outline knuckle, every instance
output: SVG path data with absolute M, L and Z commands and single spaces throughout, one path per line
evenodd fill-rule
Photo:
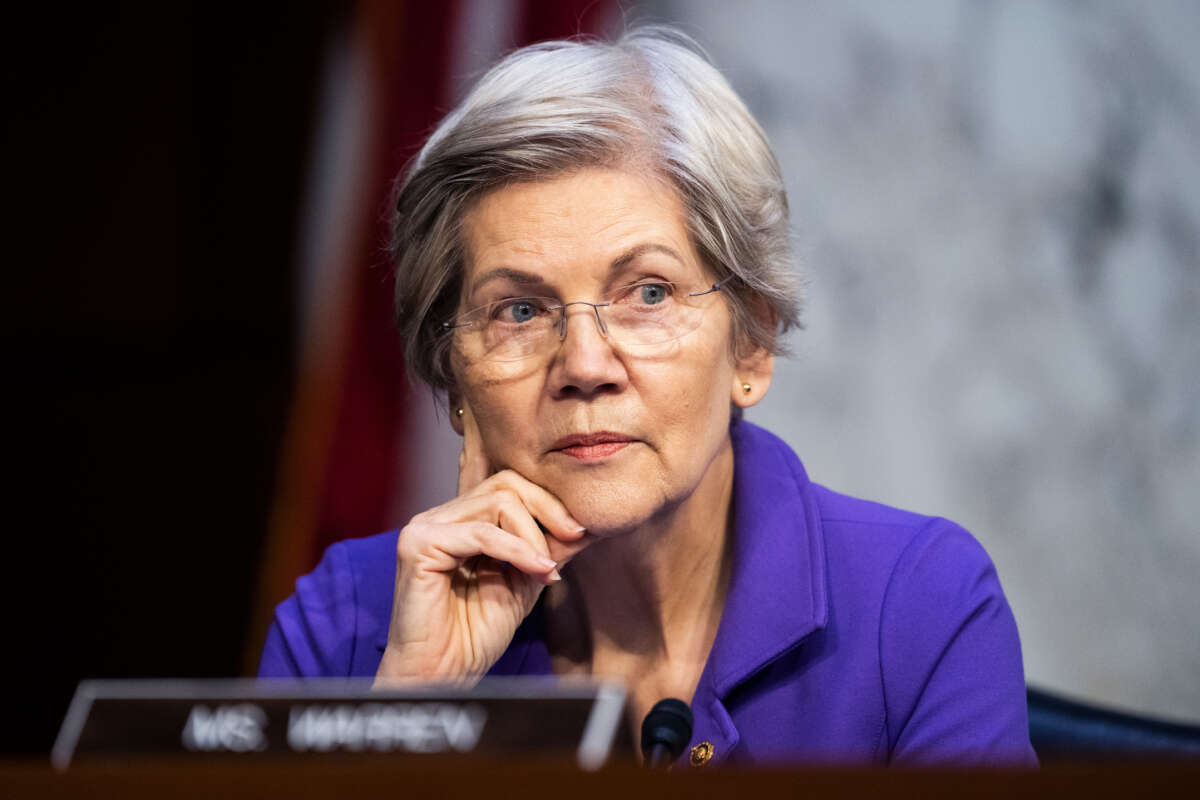
M 423 528 L 436 520 L 437 513 L 441 510 L 442 506 L 437 506 L 423 511 L 413 516 L 403 530 L 407 530 L 414 527 Z
M 475 521 L 476 522 L 467 523 L 469 532 L 476 540 L 481 542 L 495 539 L 497 528 L 494 526 L 485 522 Z
M 397 540 L 397 557 L 402 559 L 410 558 L 421 550 L 424 545 L 430 540 L 430 527 L 427 523 L 417 522 L 415 519 L 402 529 Z
M 521 497 L 516 493 L 510 490 L 506 490 L 496 495 L 496 507 L 506 512 L 511 515 L 518 515 L 523 513 L 527 513 L 526 507 Z
M 516 491 L 516 487 L 526 483 L 525 479 L 518 473 L 510 468 L 498 471 L 492 478 L 498 486 L 504 487 L 510 491 Z

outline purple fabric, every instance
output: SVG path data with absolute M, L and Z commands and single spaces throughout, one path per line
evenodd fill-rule
M 692 702 L 695 719 L 693 745 L 706 740 L 715 748 L 714 763 L 1037 765 L 1029 740 L 1022 661 L 1016 625 L 989 557 L 968 531 L 944 519 L 923 516 L 844 496 L 810 482 L 798 458 L 780 439 L 748 422 L 731 425 L 736 467 L 734 487 L 735 534 L 731 585 L 717 637 Z M 385 646 L 392 602 L 397 532 L 333 544 L 313 573 L 298 580 L 296 594 L 279 605 L 260 664 L 260 677 L 374 676 Z M 489 675 L 547 674 L 551 672 L 539 606 L 518 629 L 509 647 Z

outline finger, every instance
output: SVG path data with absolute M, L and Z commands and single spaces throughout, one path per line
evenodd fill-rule
M 571 541 L 563 542 L 548 533 L 546 528 L 536 521 L 521 502 L 514 495 L 510 501 L 501 504 L 497 522 L 502 529 L 512 532 L 531 544 L 536 550 L 556 562 L 559 568 L 563 567 L 574 555 L 591 543 L 583 541 L 588 538 L 583 534 Z M 559 569 L 555 569 L 548 577 L 550 582 L 561 579 Z
M 573 541 L 563 542 L 553 538 L 547 538 L 548 548 L 548 557 L 557 562 L 559 571 L 566 566 L 572 559 L 600 538 L 589 534 L 585 534 Z
M 516 494 L 521 502 L 537 522 L 543 527 L 545 532 L 562 541 L 575 541 L 584 535 L 585 529 L 570 513 L 558 498 L 542 487 L 535 484 L 512 470 L 505 470 L 494 476 L 494 482 Z
M 542 555 L 548 555 L 550 548 L 549 543 L 558 541 L 532 515 L 515 489 L 490 482 L 472 494 L 459 498 L 427 515 L 426 521 L 441 525 L 471 521 L 487 522 L 517 536 L 529 544 Z
M 523 572 L 536 577 L 544 584 L 552 583 L 561 579 L 556 563 L 540 548 L 517 535 L 497 527 L 488 526 L 479 530 L 479 546 L 483 553 L 495 561 L 509 564 Z
M 495 524 L 502 529 L 516 535 L 531 545 L 535 550 L 544 555 L 549 555 L 548 537 L 515 493 L 504 489 L 496 499 Z
M 556 568 L 555 562 L 521 538 L 490 524 L 478 522 L 474 523 L 437 526 L 426 553 L 430 560 L 429 566 L 433 571 L 446 572 L 456 569 L 467 559 L 481 555 L 509 564 L 523 572 L 543 578 L 548 577 Z
M 458 495 L 461 496 L 473 490 L 494 472 L 483 449 L 482 441 L 477 424 L 471 410 L 464 399 L 459 406 L 462 410 L 463 438 L 463 447 L 459 461 Z
M 549 557 L 549 541 L 554 541 L 531 515 L 517 494 L 510 489 L 500 488 L 483 495 L 467 498 L 463 504 L 463 512 L 488 515 L 483 519 L 527 543 L 540 555 Z M 556 569 L 548 575 L 553 580 L 557 580 L 559 576 Z

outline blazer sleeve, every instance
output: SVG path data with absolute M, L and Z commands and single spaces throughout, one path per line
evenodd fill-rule
M 268 633 L 258 672 L 259 678 L 345 677 L 350 675 L 357 638 L 356 623 L 357 617 L 356 586 L 346 543 L 336 543 L 329 548 L 313 572 L 297 580 L 295 593 L 277 606 L 274 618 Z
M 879 645 L 886 712 L 889 763 L 901 765 L 983 765 L 1036 766 L 1037 760 L 1030 743 L 1023 667 L 1017 628 L 994 567 L 981 545 L 964 529 L 946 520 L 934 519 L 915 536 L 897 561 L 884 596 L 879 635 Z

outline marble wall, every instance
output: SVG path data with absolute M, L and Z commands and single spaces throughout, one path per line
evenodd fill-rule
M 1176 719 L 1200 720 L 1200 197 L 1200 6 L 1193 3 L 910 2 L 770 3 L 656 0 L 632 4 L 626 19 L 677 23 L 702 41 L 767 130 L 787 175 L 801 269 L 810 280 L 806 330 L 793 337 L 794 357 L 781 363 L 771 395 L 749 418 L 781 433 L 799 452 L 814 479 L 843 491 L 955 519 L 972 530 L 992 554 L 1017 616 L 1030 683 L 1125 708 Z

